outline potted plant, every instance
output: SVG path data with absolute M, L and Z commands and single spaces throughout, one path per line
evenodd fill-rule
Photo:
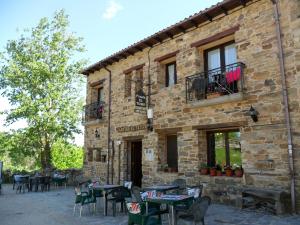
M 218 163 L 216 166 L 216 175 L 218 176 L 222 176 L 222 168 Z
M 234 168 L 234 173 L 236 177 L 242 177 L 243 175 L 243 170 L 242 166 L 236 166 L 235 170 Z
M 217 175 L 217 171 L 216 167 L 210 167 L 209 172 L 210 172 L 210 176 L 216 176 Z
M 200 171 L 199 169 L 201 175 L 207 175 L 209 173 L 209 169 L 206 163 L 201 163 L 200 167 Z
M 232 166 L 227 166 L 224 168 L 226 176 L 233 176 L 233 171 L 231 167 Z

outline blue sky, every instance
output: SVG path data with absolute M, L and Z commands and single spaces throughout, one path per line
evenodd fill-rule
M 70 30 L 75 32 L 79 36 L 83 37 L 87 51 L 82 54 L 82 58 L 88 59 L 90 64 L 95 62 L 121 49 L 187 17 L 220 1 L 221 0 L 150 0 L 69 0 L 0 0 L 0 50 L 1 52 L 9 39 L 17 39 L 24 28 L 30 28 L 35 26 L 41 17 L 52 17 L 56 10 L 64 9 L 69 16 L 70 24 Z M 0 97 L 0 111 L 10 107 L 6 99 Z M 3 127 L 3 117 L 0 117 L 0 131 L 7 129 Z M 76 143 L 82 144 L 82 135 L 76 137 Z M 24 121 L 13 126 L 13 128 L 24 126 Z

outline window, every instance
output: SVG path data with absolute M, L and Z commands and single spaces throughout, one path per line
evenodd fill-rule
M 136 71 L 136 78 L 135 91 L 136 93 L 141 90 L 143 89 L 143 69 L 140 69 Z
M 93 149 L 88 149 L 87 152 L 87 161 L 92 162 L 93 160 Z
M 172 169 L 171 170 L 171 172 L 177 172 L 178 170 L 178 158 L 177 141 L 177 135 L 168 135 L 166 138 L 167 156 L 167 160 L 168 168 Z
M 240 132 L 237 130 L 233 131 L 207 132 L 208 154 L 207 153 L 208 158 L 208 165 L 211 166 L 219 165 L 224 166 L 231 166 L 236 165 L 241 166 L 241 155 L 240 136 Z
M 104 98 L 103 93 L 103 87 L 99 87 L 97 90 L 97 102 L 99 103 L 103 102 Z
M 106 152 L 104 151 L 100 148 L 90 148 L 92 149 L 88 149 L 88 161 L 102 162 L 106 162 Z
M 131 87 L 132 73 L 127 73 L 129 74 L 125 74 L 125 97 L 131 97 Z
M 236 43 L 230 42 L 227 43 L 205 51 L 206 67 L 206 71 L 216 70 L 221 68 L 222 71 L 225 71 L 225 67 L 228 65 L 233 64 L 237 62 L 237 56 L 235 44 Z M 207 74 L 209 82 L 213 82 L 214 80 L 215 73 L 209 73 Z
M 166 87 L 172 86 L 173 85 L 177 83 L 176 65 L 176 63 L 175 62 L 171 62 L 173 63 L 166 64 Z

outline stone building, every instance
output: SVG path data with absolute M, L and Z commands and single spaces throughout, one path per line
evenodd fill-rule
M 300 28 L 300 0 L 281 0 L 277 1 L 265 0 L 225 0 L 220 3 L 193 15 L 134 44 L 88 67 L 81 73 L 87 76 L 87 96 L 84 116 L 86 156 L 84 170 L 85 176 L 99 178 L 104 182 L 113 183 L 121 183 L 125 180 L 132 180 L 135 185 L 145 185 L 155 183 L 168 183 L 177 178 L 185 178 L 188 184 L 204 183 L 206 193 L 223 202 L 238 204 L 241 187 L 281 188 L 291 193 L 295 186 L 297 203 L 299 206 L 300 182 L 299 178 L 300 162 Z M 235 177 L 200 175 L 199 168 L 202 163 L 211 166 L 241 164 L 244 170 L 244 177 Z M 224 136 L 224 148 L 216 148 L 215 141 L 217 135 Z M 232 147 L 228 140 L 230 135 L 237 137 L 239 143 Z M 287 98 L 284 97 L 284 89 L 287 93 Z

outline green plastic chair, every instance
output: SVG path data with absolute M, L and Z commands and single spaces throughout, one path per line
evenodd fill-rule
M 136 225 L 134 224 L 141 225 L 162 225 L 161 217 L 159 216 L 157 216 L 146 214 L 146 208 L 145 203 L 131 202 L 127 202 L 126 200 L 126 205 L 128 212 L 128 225 Z
M 75 188 L 75 203 L 73 213 L 73 215 L 75 215 L 76 209 L 76 207 L 80 205 L 80 216 L 81 218 L 83 206 L 88 206 L 93 205 L 94 211 L 95 213 L 96 209 L 96 198 L 92 190 L 86 191 L 82 191 L 78 188 Z

